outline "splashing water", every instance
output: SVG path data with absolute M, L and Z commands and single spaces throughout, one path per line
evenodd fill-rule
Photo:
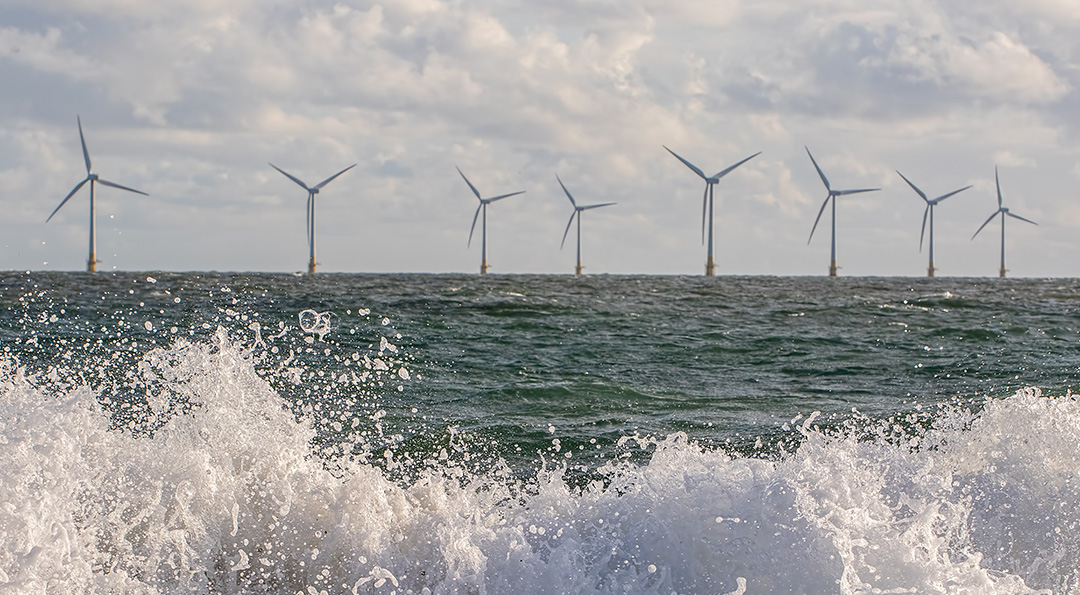
M 913 431 L 901 420 L 878 422 L 855 418 L 841 431 L 823 432 L 810 417 L 795 429 L 803 440 L 797 452 L 775 460 L 740 457 L 700 447 L 679 433 L 660 440 L 630 439 L 622 445 L 626 455 L 639 448 L 652 453 L 643 465 L 618 457 L 581 488 L 566 480 L 566 465 L 547 463 L 535 476 L 523 478 L 497 462 L 479 471 L 445 453 L 471 447 L 452 434 L 405 481 L 359 456 L 328 456 L 315 446 L 323 412 L 293 413 L 293 406 L 275 391 L 261 351 L 220 329 L 205 340 L 180 339 L 146 352 L 132 367 L 156 422 L 149 427 L 119 426 L 97 392 L 84 385 L 62 383 L 58 373 L 30 374 L 9 356 L 0 363 L 0 581 L 12 592 L 79 592 L 576 593 L 791 593 L 950 592 L 987 593 L 1080 592 L 1080 485 L 1080 402 L 1074 397 L 1044 398 L 1031 389 L 972 410 L 944 407 L 925 430 Z M 274 374 L 303 382 L 316 376 L 284 359 Z M 351 436 L 360 445 L 373 434 Z

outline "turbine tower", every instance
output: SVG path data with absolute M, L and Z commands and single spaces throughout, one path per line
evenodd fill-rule
M 841 196 L 881 190 L 879 188 L 842 190 L 833 190 L 826 176 L 818 165 L 807 147 L 806 150 L 812 162 L 827 190 L 828 194 L 818 214 L 808 240 L 808 245 L 812 238 L 817 225 L 826 207 L 832 201 L 832 223 L 831 246 L 831 257 L 829 271 L 829 277 L 836 277 L 838 268 L 836 257 L 836 197 Z
M 482 257 L 480 270 L 480 274 L 487 274 L 488 270 L 486 235 L 486 209 L 489 204 L 499 200 L 524 193 L 524 191 L 520 191 L 484 199 L 477 189 L 467 178 L 460 169 L 456 167 L 459 173 L 480 202 L 473 219 L 469 237 L 468 245 L 471 246 L 471 241 L 477 220 L 482 211 L 483 212 L 482 233 Z
M 315 274 L 317 266 L 316 260 L 315 207 L 315 197 L 323 187 L 336 178 L 357 165 L 356 163 L 342 170 L 312 187 L 307 186 L 303 181 L 270 163 L 271 167 L 278 171 L 303 188 L 308 192 L 307 204 L 306 208 L 307 214 L 306 224 L 307 228 L 307 235 L 309 247 L 309 255 L 308 274 Z
M 703 200 L 702 237 L 703 244 L 706 240 L 705 235 L 706 219 L 708 223 L 707 258 L 705 276 L 715 276 L 713 228 L 713 208 L 714 186 L 726 175 L 751 159 L 760 154 L 759 152 L 744 159 L 710 177 L 705 175 L 702 170 L 674 152 L 664 145 L 665 149 L 705 181 L 706 185 Z
M 81 119 L 77 115 L 77 121 L 84 160 L 87 172 L 87 177 L 76 185 L 49 216 L 46 222 L 50 220 L 68 201 L 77 192 L 88 182 L 90 183 L 90 203 L 89 252 L 87 267 L 87 272 L 95 272 L 98 262 L 96 253 L 95 183 L 147 196 L 147 193 L 120 185 L 103 179 L 91 171 L 91 162 L 81 126 Z
M 926 231 L 927 220 L 929 217 L 929 227 L 930 231 L 929 244 L 929 251 L 928 278 L 935 278 L 934 251 L 933 235 L 934 227 L 933 210 L 936 205 L 948 198 L 972 187 L 971 185 L 959 189 L 940 196 L 934 199 L 929 199 L 926 194 L 897 170 L 898 174 L 926 203 L 920 236 L 920 252 L 922 248 L 923 238 Z
M 982 224 L 972 237 L 972 241 L 979 232 L 997 216 L 1001 214 L 1001 254 L 999 276 L 1001 278 L 1006 278 L 1005 253 L 1005 226 L 1006 216 L 1012 217 L 1038 226 L 1035 222 L 1013 213 L 1007 208 L 1002 205 L 1003 202 L 997 168 L 995 166 L 995 179 L 997 190 L 998 209 Z
M 566 227 L 560 248 L 563 247 L 570 228 L 576 217 L 577 223 L 577 258 L 575 271 L 575 275 L 581 276 L 583 269 L 581 258 L 581 239 L 580 216 L 583 211 L 614 205 L 614 202 L 589 205 L 578 205 L 574 198 L 562 182 L 560 178 L 556 175 L 557 180 L 572 204 L 574 209 Z

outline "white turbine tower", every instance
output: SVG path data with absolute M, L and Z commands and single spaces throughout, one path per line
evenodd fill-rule
M 95 183 L 147 196 L 147 193 L 120 185 L 103 179 L 91 171 L 91 163 L 81 126 L 81 120 L 77 115 L 77 121 L 83 155 L 87 172 L 87 177 L 76 185 L 49 216 L 47 222 L 63 207 L 66 202 L 88 182 L 90 183 L 90 203 L 89 254 L 87 264 L 87 272 L 95 272 L 98 262 L 96 254 Z
M 702 170 L 674 152 L 664 145 L 665 149 L 705 181 L 706 185 L 703 200 L 702 237 L 703 244 L 706 240 L 705 235 L 706 220 L 708 221 L 707 258 L 705 276 L 713 276 L 715 272 L 713 229 L 713 218 L 714 188 L 721 178 L 761 153 L 759 152 L 744 159 L 710 177 L 705 175 Z
M 456 167 L 459 173 L 480 202 L 473 219 L 470 230 L 468 246 L 471 246 L 471 242 L 477 219 L 483 211 L 482 234 L 482 256 L 480 274 L 487 274 L 488 270 L 486 234 L 486 209 L 489 204 L 499 200 L 524 193 L 524 191 L 520 191 L 484 199 L 477 189 L 467 178 L 460 169 Z
M 995 166 L 995 179 L 997 190 L 998 209 L 983 223 L 971 238 L 973 240 L 983 228 L 993 220 L 996 216 L 1001 215 L 1001 252 L 999 278 L 1006 278 L 1005 251 L 1005 226 L 1006 216 L 1012 217 L 1038 226 L 1035 222 L 1013 213 L 1007 208 L 1003 206 L 1003 202 L 997 168 Z
M 342 170 L 312 187 L 307 186 L 303 181 L 270 163 L 271 167 L 278 171 L 303 188 L 308 192 L 307 204 L 306 208 L 307 214 L 306 224 L 307 228 L 307 235 L 309 247 L 309 255 L 308 274 L 315 274 L 317 265 L 316 262 L 316 241 L 315 224 L 316 220 L 315 205 L 315 198 L 323 187 L 336 178 L 357 165 L 356 163 Z
M 556 175 L 557 180 L 572 204 L 574 211 L 569 220 L 567 225 L 560 246 L 560 250 L 563 247 L 570 228 L 576 217 L 577 223 L 577 259 L 575 271 L 575 275 L 581 275 L 583 271 L 581 256 L 581 237 L 580 216 L 583 211 L 614 205 L 614 202 L 589 205 L 578 205 L 574 198 L 563 183 L 560 178 Z
M 836 197 L 841 196 L 881 190 L 880 188 L 843 190 L 836 190 L 832 189 L 830 183 L 825 175 L 814 159 L 808 148 L 806 148 L 808 154 L 812 162 L 827 190 L 828 194 L 818 214 L 808 240 L 808 245 L 812 238 L 817 225 L 826 207 L 832 200 L 832 223 L 831 246 L 831 257 L 829 271 L 829 276 L 836 277 L 838 268 L 836 257 Z
M 934 227 L 933 210 L 936 205 L 948 198 L 972 187 L 971 185 L 959 189 L 940 196 L 934 199 L 929 199 L 927 195 L 897 170 L 898 174 L 926 203 L 920 236 L 920 252 L 926 230 L 927 222 L 929 218 L 929 227 L 930 231 L 929 242 L 929 254 L 928 277 L 935 277 L 934 252 Z

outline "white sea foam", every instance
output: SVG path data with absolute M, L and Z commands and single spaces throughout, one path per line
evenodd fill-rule
M 777 461 L 740 457 L 702 448 L 680 435 L 641 444 L 654 452 L 647 464 L 613 463 L 602 468 L 602 478 L 583 488 L 572 487 L 561 468 L 549 468 L 524 483 L 500 467 L 476 474 L 435 453 L 421 476 L 403 483 L 362 462 L 329 463 L 312 452 L 312 421 L 297 420 L 254 367 L 250 353 L 220 333 L 209 343 L 180 342 L 142 357 L 137 373 L 156 382 L 152 402 L 167 420 L 150 436 L 110 427 L 109 417 L 88 388 L 57 383 L 54 375 L 26 376 L 11 359 L 0 361 L 0 593 L 109 592 L 152 593 L 656 593 L 1080 593 L 1080 402 L 1072 397 L 1045 398 L 1030 390 L 985 405 L 978 413 L 945 408 L 930 431 L 902 432 L 889 422 L 857 422 L 846 432 L 826 434 L 806 418 L 797 429 L 805 437 L 797 452 Z M 191 405 L 172 417 L 165 414 L 169 400 Z

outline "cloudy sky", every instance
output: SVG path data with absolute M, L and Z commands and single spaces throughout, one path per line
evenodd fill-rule
M 717 274 L 820 275 L 829 267 L 828 211 L 809 246 L 808 234 L 826 193 L 803 147 L 808 146 L 836 188 L 880 186 L 883 191 L 839 199 L 838 258 L 842 275 L 925 275 L 926 251 L 918 248 L 924 203 L 895 173 L 899 170 L 933 197 L 972 184 L 936 209 L 936 262 L 941 275 L 996 276 L 1001 228 L 994 222 L 972 241 L 970 236 L 997 207 L 993 173 L 998 166 L 1006 206 L 1040 225 L 1008 221 L 1008 265 L 1012 276 L 1080 276 L 1080 9 L 1074 0 L 798 0 L 507 0 L 283 1 L 261 0 L 5 0 L 0 15 L 0 269 L 81 270 L 86 261 L 88 204 L 86 189 L 45 224 L 55 206 L 85 176 L 75 119 L 80 115 L 96 174 L 148 192 L 149 198 L 103 187 L 98 194 L 98 253 L 101 270 L 303 271 L 307 263 L 303 191 L 269 166 L 270 161 L 313 185 L 354 162 L 359 165 L 327 186 L 317 200 L 320 271 L 474 272 L 480 264 L 479 241 L 465 245 L 477 201 L 455 169 L 458 165 L 485 196 L 526 190 L 489 208 L 489 262 L 496 273 L 565 273 L 574 270 L 573 244 L 558 248 L 571 208 L 554 177 L 559 175 L 581 203 L 619 202 L 582 217 L 586 272 L 701 274 L 706 256 L 700 235 L 703 182 L 662 148 L 666 145 L 711 174 L 758 151 L 763 152 L 717 185 Z

